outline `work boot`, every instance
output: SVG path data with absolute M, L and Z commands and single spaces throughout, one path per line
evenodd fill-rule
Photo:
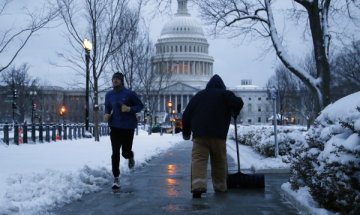
M 133 157 L 131 158 L 129 158 L 128 163 L 128 165 L 129 169 L 133 169 L 135 165 L 135 161 Z
M 202 193 L 205 193 L 206 191 L 202 189 L 197 189 L 192 191 L 193 197 L 194 198 L 201 198 Z
M 113 190 L 117 190 L 120 189 L 119 178 L 120 177 L 115 177 L 114 180 L 112 187 Z

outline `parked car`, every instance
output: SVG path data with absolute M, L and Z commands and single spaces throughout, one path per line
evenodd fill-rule
M 153 126 L 152 125 L 151 132 L 154 133 L 160 133 L 162 128 L 161 129 L 161 124 L 157 124 Z

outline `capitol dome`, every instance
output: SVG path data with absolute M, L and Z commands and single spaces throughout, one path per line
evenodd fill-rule
M 205 36 L 201 25 L 193 18 L 187 12 L 185 13 L 180 13 L 178 12 L 173 18 L 170 22 L 166 23 L 161 32 L 160 39 L 179 37 L 185 37 L 194 38 L 205 39 Z
M 165 24 L 157 41 L 156 45 L 156 54 L 154 57 L 153 66 L 155 71 L 162 72 L 167 72 L 172 74 L 172 82 L 181 82 L 196 88 L 201 89 L 205 87 L 207 82 L 213 74 L 213 57 L 209 55 L 209 45 L 205 36 L 204 32 L 200 23 L 189 14 L 187 7 L 187 0 L 178 0 L 178 8 L 172 19 Z

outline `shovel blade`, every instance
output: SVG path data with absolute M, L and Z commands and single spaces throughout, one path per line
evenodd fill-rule
M 227 187 L 230 189 L 236 188 L 251 189 L 264 189 L 265 185 L 265 178 L 263 174 L 246 174 L 240 172 L 233 174 L 229 174 L 227 180 Z

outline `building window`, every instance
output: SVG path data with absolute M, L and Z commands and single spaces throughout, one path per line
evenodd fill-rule
M 251 123 L 253 121 L 250 119 L 248 119 L 248 123 Z
M 258 100 L 261 101 L 261 97 L 259 97 Z
M 180 46 L 180 52 L 182 52 L 182 46 Z
M 261 117 L 258 117 L 258 123 L 261 123 Z
M 251 97 L 249 97 L 248 100 L 251 100 Z
M 252 110 L 252 105 L 250 104 L 248 104 L 248 112 L 251 112 Z
M 258 112 L 261 112 L 261 107 L 258 107 Z

